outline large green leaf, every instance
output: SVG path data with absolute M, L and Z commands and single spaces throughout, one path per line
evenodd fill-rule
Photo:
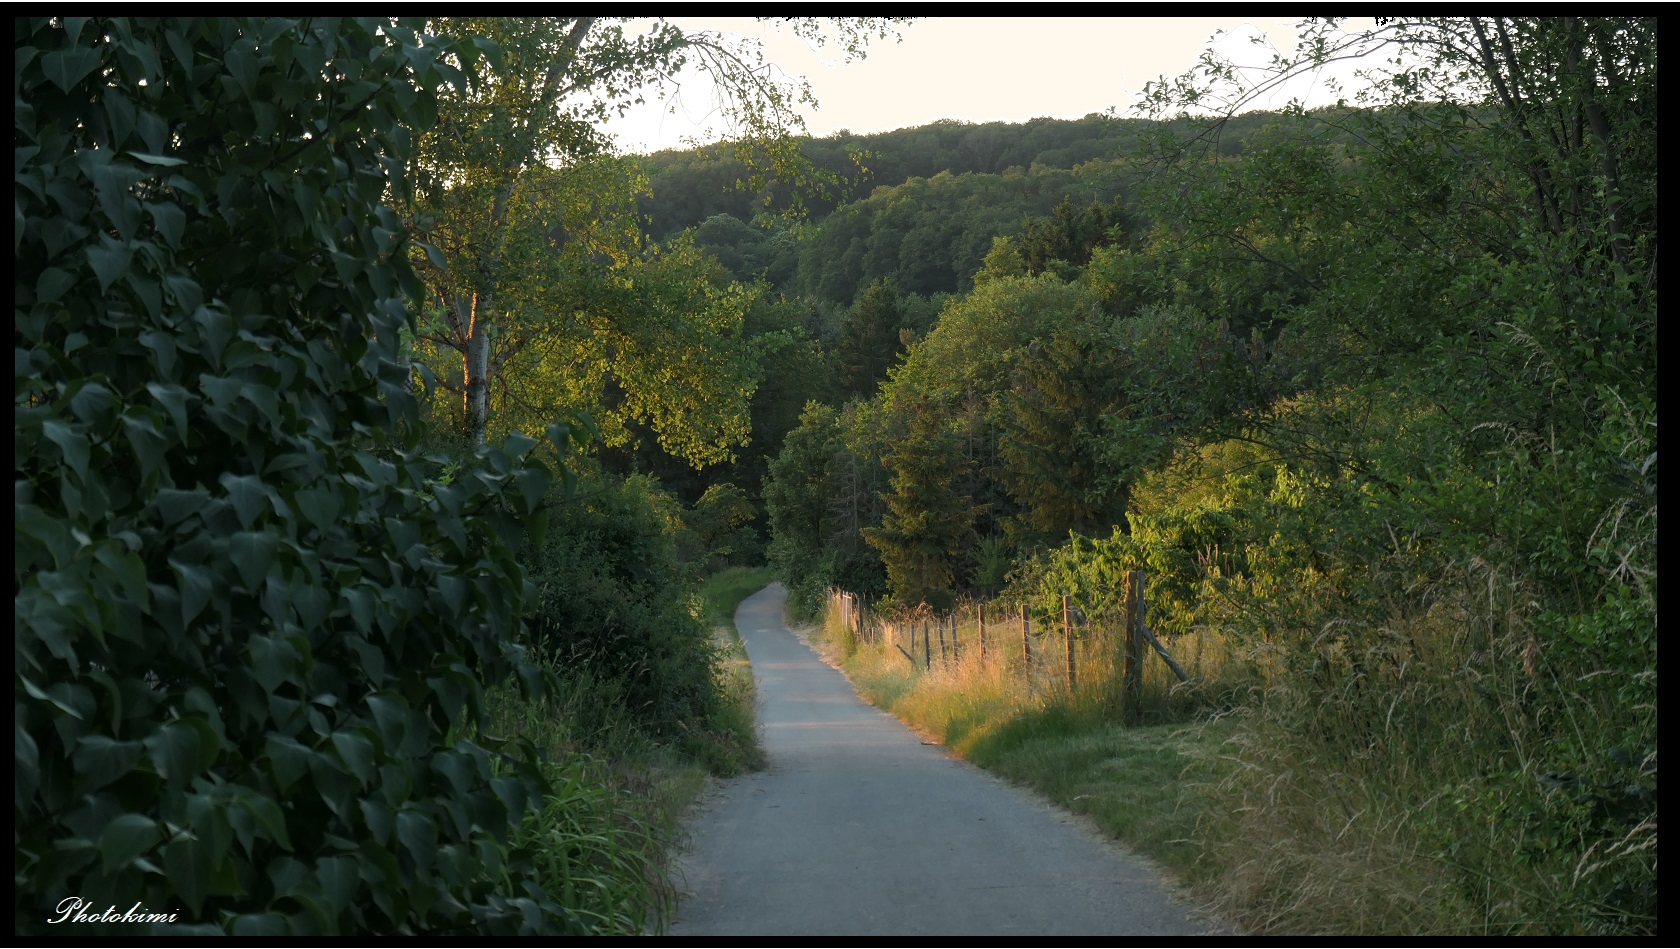
M 99 842 L 102 869 L 105 874 L 110 875 L 127 866 L 136 858 L 152 848 L 162 837 L 155 821 L 146 815 L 129 813 L 119 815 L 106 825 Z
M 163 846 L 162 864 L 172 886 L 193 914 L 198 914 L 211 890 L 215 868 L 215 857 L 208 842 L 192 835 L 179 835 Z
M 249 530 L 268 504 L 269 490 L 260 477 L 255 475 L 235 475 L 231 473 L 224 473 L 219 480 L 226 491 L 242 526 Z
M 72 758 L 78 787 L 85 792 L 98 790 L 126 775 L 138 761 L 142 752 L 142 743 L 135 741 L 118 741 L 104 735 L 93 734 L 84 736 L 76 743 Z
M 208 762 L 209 756 L 204 754 L 199 730 L 184 722 L 172 722 L 161 727 L 144 741 L 145 748 L 158 774 L 178 786 L 183 786 L 200 773 Z
M 41 72 L 50 81 L 64 91 L 68 91 L 79 83 L 99 65 L 101 57 L 97 50 L 85 48 L 73 48 L 48 52 L 40 56 L 38 65 Z
M 85 481 L 89 459 L 89 448 L 86 436 L 65 422 L 51 420 L 44 423 L 42 427 L 42 434 L 60 448 L 64 462 L 81 480 Z
M 229 560 L 237 571 L 246 588 L 253 591 L 262 589 L 263 582 L 273 564 L 278 547 L 278 538 L 267 532 L 240 531 L 229 538 L 228 549 Z

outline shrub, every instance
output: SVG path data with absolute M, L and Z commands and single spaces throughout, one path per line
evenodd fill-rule
M 653 496 L 659 489 L 643 477 L 624 482 L 591 484 L 577 500 L 554 500 L 549 509 L 554 529 L 545 542 L 527 548 L 524 558 L 537 594 L 532 631 L 533 642 L 562 676 L 591 679 L 596 700 L 582 724 L 586 732 L 597 731 L 626 718 L 653 737 L 670 740 L 703 723 L 716 707 L 715 658 L 706 627 L 691 608 L 683 567 L 660 512 L 674 503 Z

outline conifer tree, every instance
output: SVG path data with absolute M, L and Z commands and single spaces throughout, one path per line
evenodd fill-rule
M 901 393 L 902 432 L 883 461 L 893 472 L 886 501 L 888 508 L 880 527 L 863 530 L 865 540 L 881 553 L 892 595 L 903 604 L 929 603 L 939 608 L 949 604 L 956 577 L 956 560 L 973 542 L 973 523 L 980 512 L 970 496 L 956 494 L 958 484 L 963 480 L 967 461 L 957 434 L 948 423 L 952 411 L 921 393 Z
M 1018 543 L 1063 542 L 1071 530 L 1084 534 L 1102 533 L 1123 520 L 1126 495 L 1124 485 L 1110 475 L 1095 449 L 1103 415 L 1126 410 L 1122 390 L 1128 355 L 1110 345 L 1092 344 L 1090 326 L 1069 326 L 1025 349 L 1012 374 L 1013 387 L 1001 394 L 995 414 L 1000 427 L 998 478 L 1023 509 L 1013 520 L 1012 531 Z
M 897 291 L 887 281 L 877 281 L 869 286 L 844 318 L 834 354 L 835 377 L 842 399 L 872 396 L 878 385 L 886 380 L 887 370 L 897 363 L 905 348 L 901 332 L 903 322 Z

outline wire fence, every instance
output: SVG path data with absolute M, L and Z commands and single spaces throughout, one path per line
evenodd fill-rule
M 1201 675 L 1205 650 L 1200 636 L 1180 645 L 1189 647 L 1181 662 L 1147 627 L 1144 571 L 1128 571 L 1119 611 L 1088 616 L 1064 595 L 1059 616 L 1032 615 L 1024 605 L 1003 610 L 998 603 L 971 602 L 941 614 L 926 608 L 886 613 L 873 609 L 864 596 L 832 588 L 828 595 L 828 622 L 856 643 L 897 653 L 915 671 L 926 673 L 975 669 L 1022 680 L 1034 691 L 1062 689 L 1071 694 L 1088 686 L 1118 687 L 1127 710 L 1141 709 L 1146 668 L 1159 668 L 1167 687 L 1193 691 Z M 1149 661 L 1150 653 L 1162 660 L 1158 667 Z

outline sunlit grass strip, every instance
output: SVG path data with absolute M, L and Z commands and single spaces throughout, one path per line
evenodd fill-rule
M 708 622 L 715 626 L 726 626 L 731 632 L 735 630 L 733 618 L 735 611 L 744 599 L 762 589 L 772 581 L 773 577 L 769 568 L 729 567 L 703 580 L 698 589 Z
M 982 660 L 975 626 L 959 627 L 960 657 L 940 665 L 936 633 L 933 669 L 923 669 L 925 651 L 917 649 L 914 667 L 890 638 L 858 642 L 831 617 L 822 634 L 824 646 L 866 699 L 932 735 L 968 759 L 1043 794 L 1060 806 L 1092 818 L 1099 826 L 1182 879 L 1193 880 L 1205 873 L 1193 835 L 1208 798 L 1203 789 L 1219 778 L 1219 751 L 1231 728 L 1221 720 L 1123 727 L 1117 709 L 1118 658 L 1102 638 L 1080 649 L 1081 687 L 1069 693 L 1061 648 L 1043 639 L 1031 675 L 1025 668 L 1018 627 L 999 623 L 989 627 L 986 659 Z M 1153 670 L 1146 666 L 1145 699 L 1173 707 L 1189 707 L 1175 696 L 1167 669 L 1151 656 Z M 1216 650 L 1196 650 L 1196 665 L 1205 672 L 1216 671 Z

